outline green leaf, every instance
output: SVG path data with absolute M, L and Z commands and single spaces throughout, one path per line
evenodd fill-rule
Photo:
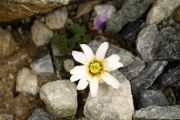
M 74 34 L 80 34 L 81 35 L 86 33 L 87 31 L 85 27 L 86 26 L 81 26 L 80 24 L 76 23 L 72 25 L 71 30 L 73 33 Z
M 56 46 L 63 55 L 69 54 L 67 53 L 71 50 L 70 49 L 68 46 L 68 41 L 66 37 L 65 36 L 61 36 L 58 34 L 54 34 L 51 40 L 52 44 Z

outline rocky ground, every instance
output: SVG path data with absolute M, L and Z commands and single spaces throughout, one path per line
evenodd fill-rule
M 6 1 L 1 0 L 0 7 L 4 8 L 0 13 L 0 110 L 0 120 L 126 120 L 175 119 L 180 119 L 180 0 L 97 0 L 78 2 L 73 0 L 70 3 L 65 0 L 63 6 L 56 3 L 58 0 L 52 1 L 52 3 L 47 5 L 48 0 L 40 1 L 34 3 L 30 0 L 24 1 L 18 1 L 14 0 L 7 5 Z M 83 43 L 88 44 L 95 51 L 103 41 L 107 41 L 111 44 L 106 56 L 117 53 L 121 58 L 120 62 L 125 66 L 111 73 L 117 78 L 121 84 L 120 88 L 116 90 L 104 84 L 100 85 L 97 97 L 90 97 L 88 88 L 82 91 L 76 91 L 76 83 L 69 82 L 70 75 L 69 71 L 77 64 L 73 59 L 71 55 L 71 50 L 80 50 L 79 44 Z M 19 9 L 12 9 L 15 4 L 19 6 Z M 47 12 L 49 13 L 36 14 L 40 12 Z M 3 13 L 4 9 L 8 14 Z M 19 15 L 20 11 L 24 16 Z M 30 3 L 30 8 L 26 2 Z M 24 12 L 25 9 L 30 11 Z M 7 10 L 11 10 L 10 14 Z M 36 6 L 32 7 L 33 3 Z

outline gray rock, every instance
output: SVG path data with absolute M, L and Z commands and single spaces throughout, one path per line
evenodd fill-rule
M 68 18 L 68 12 L 66 7 L 61 7 L 63 8 L 57 9 L 57 10 L 52 12 L 47 15 L 45 19 L 46 21 L 46 25 L 51 29 L 60 29 L 64 27 L 66 22 Z
M 157 81 L 160 82 L 161 85 L 165 86 L 172 85 L 172 84 L 177 82 L 180 81 L 180 64 L 179 66 L 175 67 L 177 68 L 171 69 L 167 72 L 162 74 L 158 79 Z
M 180 5 L 180 1 L 178 0 L 157 0 L 154 5 L 149 12 L 147 16 L 146 21 L 149 24 L 157 24 L 159 23 L 164 19 L 168 18 L 176 8 Z
M 152 52 L 153 54 L 154 59 L 163 60 L 169 60 L 167 61 L 174 60 L 180 60 L 180 46 L 179 48 L 180 42 L 180 32 L 178 28 L 172 27 L 168 27 L 163 29 L 162 29 L 160 33 L 156 38 L 155 42 L 154 43 L 154 47 Z
M 11 54 L 15 49 L 16 48 L 16 44 L 14 38 L 10 32 L 2 30 L 0 30 L 0 58 Z
M 146 62 L 154 60 L 153 59 L 152 51 L 154 44 L 154 40 L 155 42 L 156 36 L 157 36 L 159 32 L 157 27 L 154 23 L 153 25 L 146 26 L 146 27 L 142 29 L 138 35 L 137 42 L 137 50 L 138 52 L 141 56 Z
M 135 57 L 132 55 L 132 53 L 126 50 L 111 44 L 110 44 L 109 48 L 106 54 L 106 57 L 111 56 L 109 55 L 115 54 L 119 55 L 121 57 L 120 62 L 122 62 L 124 66 L 127 66 L 134 62 Z M 100 45 L 102 43 L 102 39 L 105 39 L 103 38 L 100 40 L 94 40 L 89 44 L 92 49 L 93 49 L 94 53 L 95 53 L 97 49 Z
M 63 119 L 72 120 L 74 117 L 76 112 L 77 106 L 77 94 L 76 87 L 74 83 L 70 82 L 70 80 L 57 80 L 59 81 L 49 82 L 47 83 L 40 88 L 40 98 L 45 102 L 47 110 L 52 114 L 55 119 L 60 119 L 65 120 Z
M 169 105 L 169 103 L 167 99 L 163 93 L 161 92 L 163 91 L 148 90 L 144 90 L 146 91 L 141 92 L 139 96 L 138 97 L 138 108 L 144 108 L 150 106 L 165 106 Z
M 170 120 L 180 119 L 180 106 L 176 105 L 178 106 L 151 106 L 144 108 L 141 109 L 136 111 L 135 112 L 133 115 L 133 119 L 136 120 L 157 120 L 172 119 Z
M 16 83 L 16 91 L 19 92 L 23 93 L 24 94 L 29 94 L 35 96 L 36 96 L 39 90 L 38 82 L 37 77 L 37 75 L 32 72 L 29 68 L 24 68 L 18 72 Z
M 52 116 L 47 112 L 43 109 L 41 108 L 37 108 L 34 110 L 33 111 L 31 115 L 28 119 L 29 120 L 54 120 Z
M 13 115 L 5 114 L 1 114 L 0 112 L 0 120 L 14 120 L 14 116 Z
M 127 1 L 123 1 L 123 4 L 124 6 L 134 4 L 142 1 L 140 0 L 125 0 Z
M 128 22 L 132 22 L 136 20 L 148 9 L 152 2 L 152 0 L 141 0 L 141 1 L 134 4 L 129 5 L 125 6 L 121 9 L 114 15 L 113 14 L 112 18 L 108 21 L 106 31 L 110 32 L 114 32 L 115 33 L 120 31 L 122 27 L 128 23 Z
M 64 70 L 65 68 L 66 72 L 70 72 L 71 69 L 74 68 L 75 65 L 74 60 L 70 59 L 66 59 L 64 62 Z
M 130 48 L 134 48 L 135 45 L 136 47 L 136 42 L 137 36 L 139 32 L 144 26 L 145 24 L 144 25 L 144 21 L 143 19 L 139 19 L 133 22 L 128 23 L 125 27 L 124 26 L 120 32 L 120 35 L 122 39 Z
M 180 87 L 180 81 L 178 81 L 173 84 L 172 85 L 172 86 L 179 87 Z
M 108 17 L 108 18 L 112 17 L 112 16 L 116 11 L 116 9 L 113 5 L 109 4 L 102 4 L 100 5 L 96 5 L 94 8 L 95 13 L 98 17 L 99 16 L 103 15 Z
M 133 101 L 131 91 L 131 87 L 129 81 L 124 77 L 122 73 L 118 71 L 114 71 L 112 74 L 118 79 L 121 84 L 120 88 L 119 89 L 115 89 L 105 84 L 100 84 L 97 96 L 95 97 L 91 97 L 91 95 L 88 96 L 86 103 L 84 107 L 84 115 L 91 120 L 132 120 L 132 115 L 134 111 Z
M 36 46 L 39 46 L 37 47 L 42 46 L 48 44 L 50 41 L 50 39 L 53 35 L 53 31 L 49 30 L 45 24 L 37 20 L 35 21 L 34 22 L 34 23 L 32 27 L 31 26 L 32 39 Z
M 133 61 L 130 65 L 129 65 L 125 67 L 121 68 L 120 69 L 120 70 L 123 74 L 128 80 L 132 80 L 134 77 L 138 76 L 141 71 L 145 68 L 145 62 L 138 57 L 135 57 L 134 63 Z
M 46 76 L 51 75 L 55 74 L 55 73 L 52 61 L 50 54 L 48 54 L 43 57 L 33 61 L 30 65 L 30 66 L 34 73 L 35 73 L 39 75 L 48 75 Z
M 133 78 L 130 82 L 131 82 L 132 88 L 133 93 L 137 93 L 136 92 L 145 90 L 149 88 L 154 82 L 157 77 L 161 74 L 168 62 L 166 61 L 156 61 L 152 63 L 149 63 L 146 68 L 142 71 L 140 73 L 137 77 Z

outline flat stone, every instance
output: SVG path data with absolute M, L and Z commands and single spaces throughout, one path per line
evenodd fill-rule
M 156 120 L 154 119 L 158 120 L 167 119 L 165 120 L 170 119 L 176 120 L 174 119 L 180 119 L 180 106 L 176 105 L 178 106 L 151 106 L 144 108 L 141 109 L 136 111 L 135 112 L 133 116 L 133 119 L 136 120 L 151 120 L 153 119 Z
M 8 22 L 17 20 L 18 19 L 24 19 L 34 15 L 35 16 L 36 14 L 45 13 L 52 11 L 52 10 L 61 6 L 66 5 L 70 3 L 74 3 L 79 1 L 81 0 L 1 0 L 0 4 L 1 8 L 0 15 L 0 23 L 4 22 Z
M 180 46 L 180 40 L 179 35 L 180 37 L 180 32 L 178 28 L 174 27 L 169 27 L 171 26 L 165 28 L 164 27 L 156 38 L 154 44 L 153 51 L 152 49 L 153 57 L 156 60 L 166 60 L 170 61 L 175 60 L 180 60 L 180 49 L 179 44 Z
M 120 60 L 121 64 L 122 62 L 124 66 L 127 66 L 134 62 L 135 57 L 132 55 L 132 53 L 124 49 L 111 44 L 110 44 L 109 48 L 106 54 L 106 57 L 111 56 L 109 55 L 115 54 L 119 55 L 121 59 Z M 92 49 L 94 52 L 95 53 L 97 49 L 100 45 L 100 43 L 101 45 L 103 41 L 101 40 L 96 41 L 98 40 L 96 40 L 94 40 L 89 44 Z
M 45 45 L 49 43 L 51 38 L 53 35 L 53 31 L 52 31 L 49 29 L 48 28 L 45 24 L 37 20 L 35 20 L 33 26 L 31 27 L 32 39 L 35 44 L 37 47 Z
M 22 68 L 18 73 L 16 83 L 16 91 L 19 92 L 23 93 L 24 94 L 29 94 L 35 96 L 36 96 L 39 90 L 38 82 L 37 77 L 37 75 L 32 72 L 29 68 Z
M 146 91 L 141 92 L 139 96 L 138 97 L 138 108 L 144 108 L 150 106 L 165 106 L 169 105 L 169 103 L 167 99 L 163 93 L 161 92 L 163 91 L 148 90 L 144 90 Z
M 163 20 L 169 17 L 173 12 L 180 4 L 180 1 L 178 0 L 157 0 L 154 5 L 149 12 L 147 16 L 146 21 L 149 24 L 157 24 L 161 22 Z
M 68 18 L 68 12 L 66 7 L 62 7 L 62 8 L 56 10 L 48 14 L 45 18 L 46 21 L 46 25 L 51 29 L 60 29 L 64 27 L 66 22 Z
M 131 87 L 129 81 L 124 77 L 122 73 L 118 71 L 114 71 L 112 74 L 118 79 L 121 84 L 120 88 L 119 89 L 115 89 L 105 84 L 100 84 L 97 96 L 95 97 L 91 97 L 91 95 L 88 96 L 86 103 L 84 107 L 84 115 L 91 120 L 132 120 L 132 115 L 134 111 L 133 101 L 131 91 Z
M 48 54 L 43 57 L 33 61 L 30 65 L 30 66 L 34 73 L 35 73 L 39 75 L 48 75 L 46 76 L 51 75 L 55 74 L 55 73 L 52 61 L 50 54 Z
M 15 50 L 16 44 L 14 40 L 14 38 L 10 32 L 6 31 L 0 30 L 0 58 L 1 58 L 5 56 L 10 55 Z
M 153 50 L 154 42 L 156 38 L 156 37 L 159 33 L 157 26 L 154 24 L 152 25 L 150 25 L 143 28 L 138 35 L 137 40 L 137 50 L 138 52 L 141 56 L 146 62 L 151 61 L 153 60 L 153 56 L 152 51 Z
M 134 4 L 128 5 L 123 7 L 115 14 L 111 17 L 107 24 L 106 32 L 107 30 L 107 32 L 111 32 L 116 33 L 120 31 L 124 25 L 125 25 L 129 22 L 132 22 L 136 20 L 141 17 L 143 13 L 145 13 L 151 4 L 152 2 L 152 0 L 141 0 L 141 1 Z
M 54 120 L 52 116 L 47 112 L 43 109 L 41 108 L 37 108 L 34 110 L 33 111 L 29 118 L 27 119 L 30 120 Z
M 44 85 L 40 88 L 40 98 L 45 102 L 47 110 L 52 114 L 55 119 L 62 119 L 71 120 L 74 118 L 78 104 L 77 101 L 77 96 L 76 85 L 68 80 L 56 80 L 58 81 L 50 82 L 49 82 Z
M 139 91 L 142 91 L 148 89 L 153 84 L 155 80 L 163 71 L 168 62 L 166 61 L 155 61 L 153 62 L 148 64 L 143 71 L 140 72 L 138 76 L 134 78 L 130 81 L 132 86 L 132 92 L 135 93 Z
M 180 81 L 180 65 L 175 68 L 171 69 L 167 72 L 162 74 L 158 79 L 157 81 L 162 85 L 165 86 L 171 85 L 179 81 Z

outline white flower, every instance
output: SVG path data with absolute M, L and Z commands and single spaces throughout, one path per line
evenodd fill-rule
M 79 80 L 80 80 L 77 86 L 77 89 L 80 90 L 84 90 L 88 85 L 89 83 L 90 88 L 90 92 L 92 97 L 94 97 L 96 96 L 98 91 L 99 83 L 102 83 L 103 81 L 114 88 L 118 89 L 120 85 L 119 81 L 110 74 L 110 72 L 117 69 L 124 66 L 123 65 L 123 64 L 119 62 L 120 58 L 118 55 L 114 54 L 105 59 L 105 55 L 108 49 L 109 45 L 107 42 L 103 42 L 97 50 L 95 55 L 90 47 L 84 44 L 82 44 L 80 45 L 84 53 L 76 51 L 74 51 L 73 50 L 72 55 L 76 61 L 83 64 L 84 65 L 75 66 L 70 72 L 72 75 L 70 79 L 73 82 Z

